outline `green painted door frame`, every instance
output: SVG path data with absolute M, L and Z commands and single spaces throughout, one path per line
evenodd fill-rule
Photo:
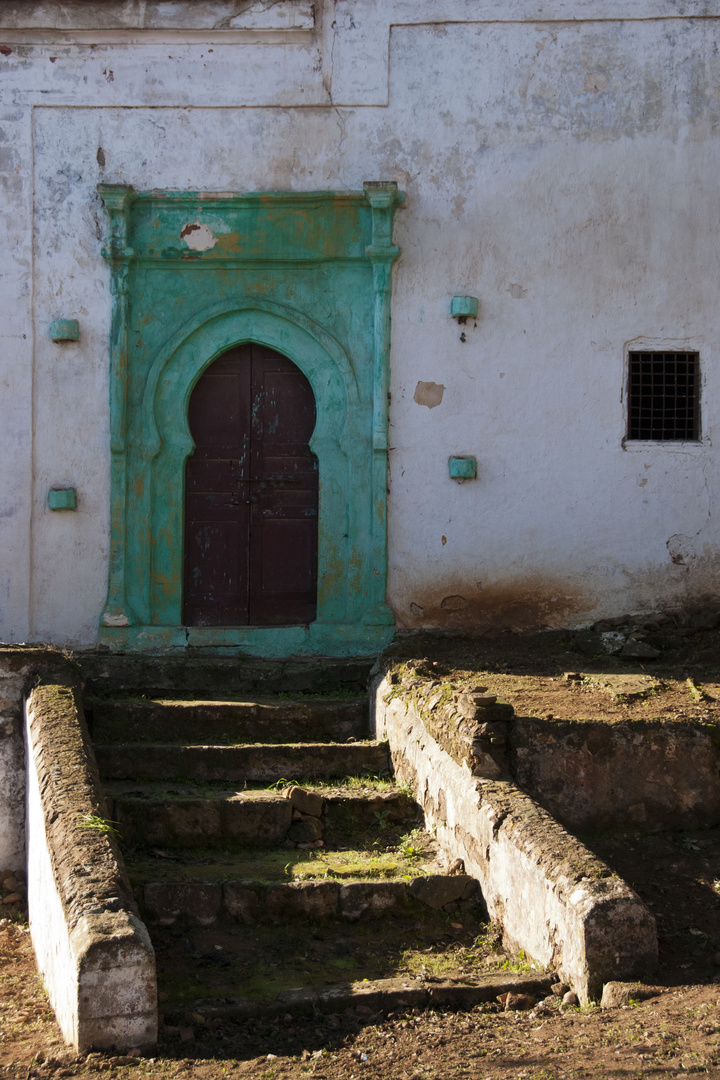
M 399 251 L 392 243 L 393 212 L 403 199 L 394 183 L 368 183 L 362 192 L 236 194 L 137 192 L 128 186 L 102 185 L 98 189 L 109 214 L 109 240 L 103 253 L 110 266 L 113 305 L 110 350 L 111 468 L 111 545 L 108 599 L 101 618 L 100 639 L 117 650 L 162 651 L 195 646 L 263 656 L 371 654 L 393 637 L 393 618 L 385 599 L 387 564 L 386 498 L 391 272 Z M 252 340 L 288 356 L 309 378 L 317 402 L 317 423 L 310 445 L 319 462 L 318 617 L 306 627 L 186 627 L 182 625 L 184 466 L 194 447 L 186 417 L 191 389 L 211 362 L 232 347 Z

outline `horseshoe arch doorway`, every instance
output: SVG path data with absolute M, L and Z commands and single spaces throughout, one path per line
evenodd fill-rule
M 310 382 L 299 368 L 280 352 L 252 342 L 227 350 L 208 367 L 193 388 L 188 407 L 188 423 L 195 447 L 185 466 L 185 482 L 183 623 L 188 626 L 288 626 L 311 623 L 317 615 L 318 515 L 318 462 L 308 445 L 316 424 L 316 402 Z

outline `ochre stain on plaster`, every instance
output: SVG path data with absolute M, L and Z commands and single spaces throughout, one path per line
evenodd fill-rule
M 417 404 L 426 406 L 431 409 L 441 404 L 443 397 L 445 386 L 431 381 L 421 381 L 417 383 L 413 399 Z
M 566 625 L 571 618 L 593 608 L 597 600 L 585 595 L 581 589 L 566 582 L 537 575 L 477 588 L 476 584 L 466 579 L 447 580 L 424 588 L 418 586 L 406 589 L 406 597 L 401 604 L 393 603 L 399 623 L 405 628 L 431 627 L 479 634 L 489 630 L 538 630 Z
M 213 251 L 213 255 L 219 255 L 242 254 L 243 248 L 240 242 L 240 237 L 238 232 L 228 232 L 216 237 L 216 245 Z

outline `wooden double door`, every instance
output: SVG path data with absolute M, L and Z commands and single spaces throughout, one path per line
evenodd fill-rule
M 318 463 L 308 444 L 317 420 L 313 388 L 298 367 L 279 353 L 254 343 L 235 347 L 212 363 L 192 390 L 188 419 L 196 450 L 186 464 L 185 491 L 184 623 L 193 626 L 286 625 L 309 623 L 317 616 Z

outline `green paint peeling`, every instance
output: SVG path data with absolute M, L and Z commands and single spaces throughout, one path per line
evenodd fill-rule
M 103 253 L 111 268 L 113 304 L 111 336 L 111 554 L 108 600 L 101 619 L 101 639 L 117 649 L 158 650 L 194 646 L 276 657 L 292 655 L 360 655 L 379 651 L 393 636 L 393 618 L 385 600 L 387 564 L 386 497 L 391 268 L 400 251 L 392 244 L 393 215 L 403 198 L 393 183 L 372 183 L 361 193 L 262 193 L 258 194 L 135 192 L 129 187 L 99 185 L 109 217 L 109 239 Z M 307 376 L 315 392 L 318 420 L 310 445 L 318 460 L 320 489 L 318 616 L 308 627 L 182 627 L 184 465 L 193 447 L 186 417 L 191 390 L 206 367 L 227 349 L 247 341 L 260 342 L 289 357 Z

